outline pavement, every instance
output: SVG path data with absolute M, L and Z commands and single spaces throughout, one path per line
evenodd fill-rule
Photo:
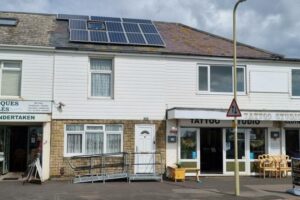
M 71 184 L 70 181 L 55 180 L 47 181 L 41 185 L 28 183 L 24 185 L 19 181 L 0 181 L 0 200 L 119 200 L 123 199 L 130 200 L 187 200 L 203 199 L 207 200 L 214 199 L 220 199 L 224 200 L 229 199 L 273 199 L 300 199 L 300 198 L 286 193 L 286 190 L 292 188 L 291 177 L 281 179 L 269 178 L 264 179 L 256 177 L 240 177 L 241 187 L 241 193 L 239 197 L 234 196 L 234 177 L 202 177 L 200 182 L 196 182 L 193 178 L 184 182 L 174 182 L 167 180 L 160 182 L 149 181 L 147 182 L 134 182 L 128 183 L 125 181 L 117 181 L 102 183 Z

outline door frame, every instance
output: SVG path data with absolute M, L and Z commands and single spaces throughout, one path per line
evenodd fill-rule
M 138 129 L 141 127 L 145 127 L 149 128 L 151 127 L 153 131 L 152 132 L 152 138 L 153 144 L 152 142 L 153 146 L 152 146 L 153 148 L 153 152 L 157 151 L 156 150 L 156 128 L 155 124 L 135 124 L 135 128 L 134 143 L 134 152 L 137 152 L 137 139 Z M 138 170 L 137 169 L 138 165 L 134 165 L 134 173 L 136 174 Z M 136 155 L 135 153 L 134 164 L 136 164 Z M 155 161 L 155 155 L 154 157 L 154 163 Z M 154 173 L 155 171 L 155 165 L 154 167 Z

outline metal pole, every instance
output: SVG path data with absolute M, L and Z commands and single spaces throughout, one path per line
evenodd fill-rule
M 234 98 L 237 103 L 237 63 L 236 56 L 237 58 L 236 47 L 236 12 L 238 5 L 247 0 L 240 0 L 235 4 L 233 12 L 233 55 L 234 75 Z M 235 195 L 238 196 L 240 195 L 240 189 L 239 172 L 238 153 L 238 131 L 237 122 L 237 118 L 235 115 L 234 120 L 234 147 L 235 155 L 234 153 L 235 161 L 235 172 L 234 170 L 235 178 Z

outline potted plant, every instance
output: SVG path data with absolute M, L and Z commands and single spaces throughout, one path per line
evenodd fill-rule
M 177 163 L 176 162 L 174 166 L 168 166 L 168 170 L 169 178 L 175 181 L 176 183 L 177 181 L 178 180 L 184 181 L 185 179 L 185 168 L 182 168 L 182 166 L 180 162 Z

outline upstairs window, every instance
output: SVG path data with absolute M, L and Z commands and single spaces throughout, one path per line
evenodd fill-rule
M 1 62 L 1 71 L 0 75 L 1 81 L 0 83 L 1 87 L 1 96 L 20 96 L 21 90 L 21 63 L 19 62 L 15 62 L 3 61 L 5 62 Z
M 233 81 L 234 74 L 233 67 L 231 66 L 199 66 L 198 69 L 198 89 L 200 92 L 213 93 L 231 93 L 233 92 L 234 84 L 234 79 Z M 243 93 L 245 93 L 245 67 L 237 67 L 237 91 Z
M 292 96 L 300 96 L 300 69 L 292 69 Z
M 17 24 L 17 19 L 9 18 L 0 18 L 0 26 L 16 26 Z
M 112 73 L 113 69 L 112 64 L 112 59 L 91 59 L 90 62 L 90 96 L 93 97 L 112 97 Z

